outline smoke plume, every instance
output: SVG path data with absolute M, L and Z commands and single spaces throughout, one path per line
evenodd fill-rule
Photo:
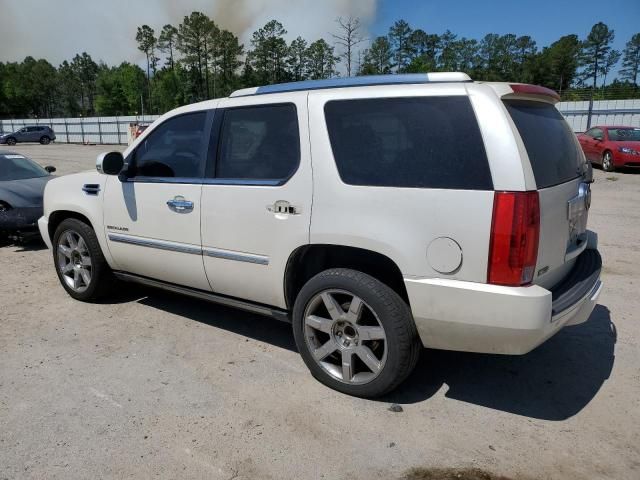
M 158 34 L 164 24 L 170 23 L 176 26 L 193 11 L 200 11 L 211 17 L 219 26 L 236 34 L 247 48 L 252 32 L 272 19 L 279 20 L 288 31 L 288 41 L 300 35 L 311 42 L 321 37 L 332 43 L 330 33 L 336 31 L 336 17 L 353 15 L 360 18 L 365 29 L 374 20 L 377 0 L 120 0 L 0 0 L 0 61 L 21 61 L 27 56 L 46 59 L 55 65 L 86 50 L 96 61 L 101 60 L 111 65 L 126 61 L 142 64 L 143 54 L 137 50 L 135 39 L 136 28 L 144 23 L 150 25 Z

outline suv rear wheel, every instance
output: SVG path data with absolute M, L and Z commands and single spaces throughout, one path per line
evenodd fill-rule
M 302 289 L 296 300 L 293 313 L 293 325 L 296 344 L 306 364 L 315 378 L 327 386 L 347 394 L 363 397 L 377 397 L 394 389 L 410 374 L 417 362 L 421 349 L 415 325 L 409 307 L 395 291 L 371 276 L 355 270 L 337 268 L 324 271 L 309 280 Z
M 16 145 L 16 139 L 13 137 L 9 137 L 6 141 L 7 145 L 12 146 Z
M 40 143 L 44 145 L 48 145 L 51 141 L 50 137 L 49 137 L 45 135 L 40 138 Z
M 80 301 L 94 301 L 108 293 L 115 280 L 110 268 L 105 260 L 94 231 L 89 225 L 77 219 L 71 218 L 63 220 L 56 229 L 53 239 L 53 256 L 57 274 L 62 285 L 70 296 Z

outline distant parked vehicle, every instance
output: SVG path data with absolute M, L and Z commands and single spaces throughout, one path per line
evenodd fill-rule
M 56 139 L 55 133 L 51 127 L 47 126 L 26 126 L 12 133 L 6 134 L 0 136 L 0 144 L 6 144 L 12 146 L 17 143 L 32 142 L 38 142 L 44 145 L 47 145 Z
M 49 166 L 43 168 L 35 162 L 21 154 L 13 152 L 0 150 L 0 243 L 2 238 L 12 234 L 21 234 L 31 232 L 37 232 L 37 221 L 43 214 L 43 194 L 45 186 L 52 177 L 51 173 L 55 172 L 55 167 Z
M 621 167 L 640 167 L 640 128 L 624 126 L 597 126 L 590 129 L 583 134 L 578 134 L 578 139 L 587 159 L 593 163 L 601 165 L 603 170 L 609 172 Z
M 136 129 L 134 137 L 134 139 L 136 139 L 150 126 L 148 125 L 139 125 Z

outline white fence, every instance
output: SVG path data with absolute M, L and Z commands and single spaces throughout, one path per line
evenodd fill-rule
M 47 125 L 53 128 L 60 143 L 123 144 L 128 144 L 130 127 L 133 124 L 149 124 L 159 117 L 156 115 L 139 116 L 36 119 L 0 120 L 0 133 L 8 133 L 13 132 L 27 125 Z M 589 126 L 602 125 L 620 125 L 640 127 L 640 99 L 633 100 L 611 100 L 593 101 L 591 107 L 589 101 L 562 102 L 557 105 L 558 109 L 565 117 L 575 132 L 584 132 Z
M 131 125 L 136 124 L 148 125 L 160 116 L 157 115 L 140 116 L 69 118 L 35 119 L 0 120 L 0 133 L 11 133 L 27 125 L 39 125 L 50 126 L 56 134 L 56 141 L 60 143 L 101 144 L 128 144 Z
M 565 117 L 575 132 L 585 132 L 590 126 L 603 125 L 622 125 L 627 126 L 640 127 L 640 99 L 632 100 L 609 100 L 593 101 L 590 109 L 590 101 L 562 102 L 558 104 L 558 108 Z

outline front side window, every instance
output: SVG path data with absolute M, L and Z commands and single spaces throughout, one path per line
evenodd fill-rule
M 602 139 L 603 137 L 603 132 L 601 129 L 597 128 L 593 128 L 586 132 L 586 136 L 587 135 L 595 139 Z
M 136 149 L 132 158 L 129 176 L 134 177 L 197 178 L 202 176 L 204 167 L 203 146 L 205 139 L 205 128 L 206 112 L 197 112 L 178 116 L 168 119 L 152 131 Z
M 296 107 L 292 104 L 279 104 L 226 109 L 222 122 L 215 172 L 215 177 L 219 179 L 260 180 L 286 180 L 296 171 L 300 157 L 300 149 L 299 132 Z
M 471 190 L 493 190 L 493 184 L 481 134 L 469 98 L 461 96 L 444 97 L 378 98 L 371 99 L 330 101 L 325 106 L 325 116 L 334 157 L 341 178 L 346 184 L 393 187 L 462 189 Z

